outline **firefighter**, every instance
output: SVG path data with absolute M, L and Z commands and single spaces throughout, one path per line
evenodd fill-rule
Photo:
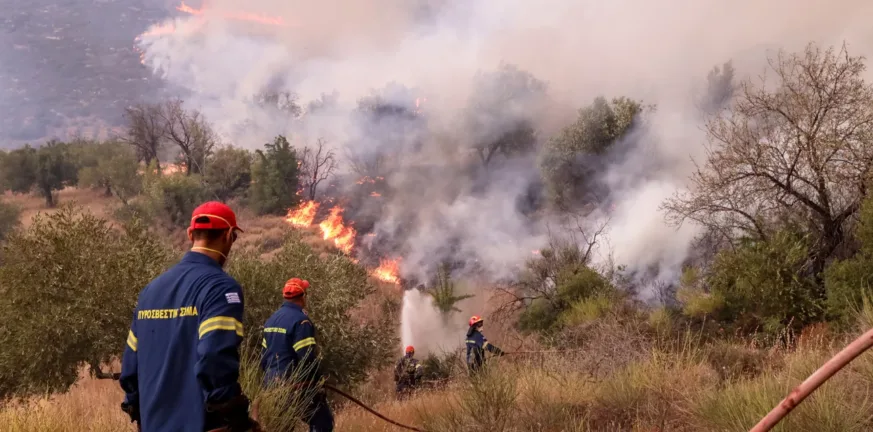
M 306 291 L 310 285 L 308 281 L 292 277 L 283 287 L 284 304 L 265 322 L 261 367 L 265 372 L 265 387 L 273 382 L 287 380 L 293 377 L 302 394 L 313 397 L 304 413 L 304 419 L 309 425 L 310 432 L 331 432 L 334 427 L 334 419 L 324 391 L 320 386 L 322 376 L 320 368 L 319 351 L 315 338 L 316 330 L 305 311 L 306 303 Z
M 415 351 L 413 346 L 407 346 L 405 349 L 405 354 L 398 362 L 395 368 L 394 375 L 394 380 L 396 384 L 396 393 L 398 399 L 403 399 L 410 395 L 417 388 L 421 381 L 423 373 L 423 368 L 419 361 L 414 358 Z
M 171 431 L 198 432 L 220 429 L 227 431 L 260 431 L 259 425 L 249 417 L 249 401 L 238 384 L 240 361 L 238 349 L 243 339 L 244 292 L 236 281 L 222 270 L 240 229 L 233 211 L 220 202 L 207 202 L 194 209 L 187 235 L 193 245 L 180 262 L 150 282 L 139 294 L 122 361 L 120 384 L 125 393 L 122 409 L 146 432 Z
M 466 335 L 466 346 L 467 350 L 466 361 L 470 373 L 475 373 L 482 369 L 486 361 L 485 350 L 486 350 L 497 356 L 503 356 L 505 352 L 488 342 L 481 332 L 484 322 L 482 318 L 478 316 L 472 316 L 469 321 L 469 328 Z

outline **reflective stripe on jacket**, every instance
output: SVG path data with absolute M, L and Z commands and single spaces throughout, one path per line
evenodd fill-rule
M 321 375 L 316 338 L 316 329 L 307 315 L 300 306 L 286 301 L 265 323 L 262 341 L 262 353 L 261 367 L 265 372 L 265 384 L 275 379 L 287 379 L 293 377 L 301 382 L 314 383 L 320 381 Z
M 223 271 L 219 263 L 204 254 L 189 251 L 179 263 L 152 281 L 140 292 L 123 354 L 120 382 L 127 403 L 140 406 L 142 432 L 180 431 L 201 432 L 208 428 L 221 427 L 220 420 L 206 414 L 205 403 L 223 403 L 241 394 L 241 389 L 238 383 L 240 359 L 238 350 L 243 338 L 243 293 L 238 283 Z

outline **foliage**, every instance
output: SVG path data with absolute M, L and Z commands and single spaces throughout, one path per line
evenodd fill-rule
M 770 241 L 777 224 L 804 227 L 810 236 L 811 273 L 818 274 L 844 240 L 846 222 L 855 215 L 866 192 L 866 186 L 873 163 L 873 147 L 869 144 L 873 131 L 873 87 L 864 81 L 865 67 L 862 57 L 849 56 L 844 46 L 840 51 L 809 45 L 802 53 L 792 54 L 781 52 L 769 62 L 775 82 L 754 83 L 746 80 L 734 98 L 731 109 L 719 112 L 710 118 L 706 126 L 710 146 L 704 163 L 691 177 L 692 186 L 664 204 L 672 221 L 678 224 L 687 219 L 698 222 L 737 244 L 743 238 Z
M 166 145 L 166 123 L 162 117 L 162 106 L 158 104 L 146 104 L 142 103 L 125 109 L 125 116 L 127 123 L 127 128 L 122 139 L 134 149 L 138 159 L 148 165 L 154 164 L 160 172 L 160 157 Z
M 473 140 L 473 146 L 483 165 L 488 167 L 497 155 L 509 157 L 532 150 L 536 140 L 533 124 L 534 116 L 540 113 L 545 100 L 547 85 L 529 73 L 509 64 L 502 64 L 498 70 L 487 73 L 478 73 L 474 80 L 475 89 L 470 98 L 466 112 L 468 121 L 467 128 Z
M 2 242 L 13 230 L 19 226 L 20 222 L 21 209 L 13 204 L 4 201 L 0 198 L 0 242 Z
M 574 304 L 581 308 L 594 305 L 585 301 L 601 298 L 600 302 L 607 301 L 616 294 L 616 289 L 604 276 L 588 266 L 588 253 L 571 241 L 540 251 L 540 257 L 529 261 L 520 283 L 525 295 L 529 300 L 519 319 L 519 328 L 526 331 L 546 332 L 560 328 L 565 323 L 575 321 L 569 317 L 562 318 L 562 313 L 578 314 L 579 310 L 573 312 Z
M 252 156 L 248 150 L 228 146 L 217 149 L 209 159 L 206 165 L 203 179 L 212 193 L 221 201 L 225 202 L 233 198 L 242 196 L 249 188 L 252 176 L 251 170 Z
M 855 311 L 860 308 L 864 297 L 873 298 L 873 198 L 867 197 L 864 202 L 859 213 L 859 219 L 854 232 L 855 239 L 860 245 L 860 249 L 854 256 L 847 259 L 833 261 L 824 272 L 824 282 L 827 295 L 827 305 L 830 318 L 844 324 L 850 324 Z
M 240 376 L 239 381 L 245 395 L 258 404 L 258 421 L 265 430 L 286 431 L 292 431 L 299 424 L 318 387 L 310 387 L 302 390 L 293 383 L 300 381 L 296 378 L 304 376 L 311 371 L 301 366 L 292 371 L 290 378 L 286 381 L 276 381 L 264 387 L 263 382 L 264 374 L 260 367 L 261 353 L 261 333 L 248 334 L 240 350 Z
M 32 189 L 36 181 L 37 170 L 36 155 L 37 150 L 29 145 L 23 147 L 9 152 L 5 154 L 4 158 L 0 160 L 3 164 L 0 168 L 0 183 L 2 183 L 5 190 L 9 190 L 15 193 L 29 193 Z
M 707 84 L 706 91 L 699 100 L 700 107 L 704 114 L 714 114 L 723 109 L 727 108 L 736 90 L 734 81 L 735 71 L 731 60 L 722 65 L 714 67 L 707 76 Z
M 37 215 L 28 229 L 11 234 L 3 248 L 4 263 L 0 268 L 0 311 L 8 320 L 0 329 L 0 390 L 0 398 L 66 390 L 74 383 L 83 364 L 91 365 L 92 371 L 121 353 L 139 290 L 166 267 L 171 255 L 142 225 L 136 223 L 120 229 L 113 228 L 107 222 L 70 206 L 65 206 L 49 216 Z
M 213 149 L 217 143 L 218 137 L 203 115 L 197 110 L 185 110 L 181 99 L 170 99 L 159 106 L 158 115 L 163 124 L 163 139 L 179 148 L 181 152 L 180 158 L 186 169 L 186 174 L 201 174 L 205 167 L 207 158 L 212 154 Z
M 723 299 L 723 307 L 718 316 L 722 321 L 731 322 L 747 330 L 762 329 L 770 333 L 776 333 L 787 327 L 799 328 L 822 317 L 824 311 L 823 296 L 809 273 L 808 248 L 806 239 L 790 231 L 781 231 L 774 234 L 768 242 L 748 240 L 736 249 L 722 251 L 716 258 L 706 278 L 706 283 L 714 295 Z
M 427 292 L 433 300 L 434 304 L 444 317 L 460 311 L 456 306 L 457 303 L 463 300 L 474 297 L 474 295 L 457 295 L 455 283 L 452 281 L 448 266 L 441 265 L 437 274 L 437 282 L 435 286 L 427 290 Z
M 296 151 L 284 136 L 279 135 L 272 143 L 265 144 L 265 149 L 256 151 L 255 162 L 252 167 L 252 185 L 250 191 L 250 199 L 252 207 L 261 214 L 284 214 L 299 201 L 297 194 L 299 183 L 299 163 Z
M 3 193 L 10 188 L 6 184 L 7 181 L 5 173 L 6 159 L 8 155 L 7 151 L 0 149 L 0 193 Z
M 4 159 L 4 164 L 2 172 L 5 179 L 4 184 L 15 193 L 25 193 L 35 190 L 45 199 L 47 207 L 55 207 L 54 193 L 69 184 L 74 184 L 77 180 L 77 170 L 67 144 L 57 141 L 50 141 L 37 149 L 27 146 L 9 153 Z
M 572 200 L 584 196 L 592 190 L 593 175 L 598 164 L 592 162 L 606 152 L 632 129 L 638 116 L 642 113 L 644 108 L 641 102 L 625 98 L 615 98 L 610 102 L 602 97 L 597 97 L 590 106 L 580 109 L 577 119 L 546 143 L 540 162 L 546 187 L 551 202 L 560 207 L 566 207 L 573 204 Z
M 394 335 L 394 324 L 390 313 L 382 313 L 380 320 L 356 324 L 350 314 L 374 289 L 369 280 L 366 269 L 352 262 L 346 256 L 334 254 L 321 257 L 298 238 L 292 236 L 270 261 L 264 261 L 254 251 L 232 256 L 228 271 L 245 288 L 246 302 L 245 324 L 248 333 L 258 333 L 269 316 L 282 305 L 281 288 L 289 278 L 299 277 L 307 279 L 311 284 L 307 296 L 307 310 L 316 328 L 318 343 L 322 350 L 324 369 L 330 376 L 330 381 L 342 385 L 352 385 L 362 382 L 370 371 L 389 362 L 397 341 Z
M 156 217 L 167 220 L 171 225 L 182 228 L 187 227 L 190 223 L 190 216 L 196 207 L 209 198 L 207 191 L 198 175 L 187 175 L 183 173 L 176 173 L 168 175 L 159 175 L 154 172 L 155 164 L 151 164 L 143 178 L 147 204 L 145 208 L 149 217 Z
M 115 196 L 125 204 L 140 192 L 142 185 L 142 180 L 138 172 L 140 168 L 134 153 L 128 146 L 118 142 L 93 143 L 81 148 L 83 155 L 80 161 L 80 168 L 78 176 L 79 186 L 103 190 L 106 196 Z
M 688 267 L 683 272 L 680 278 L 680 286 L 677 291 L 676 296 L 682 308 L 682 313 L 689 317 L 697 319 L 703 319 L 719 312 L 724 307 L 724 298 L 718 293 L 706 292 L 703 286 L 704 279 L 699 269 L 692 267 Z

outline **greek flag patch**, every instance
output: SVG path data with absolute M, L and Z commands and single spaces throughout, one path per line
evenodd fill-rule
M 241 301 L 238 293 L 232 292 L 234 293 L 226 293 L 225 295 L 228 304 L 237 303 L 241 303 Z

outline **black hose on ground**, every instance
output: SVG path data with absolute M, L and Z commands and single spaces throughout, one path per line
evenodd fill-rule
M 415 427 L 405 425 L 397 422 L 384 416 L 354 397 L 330 385 L 326 384 L 323 386 L 328 390 L 332 391 L 349 400 L 367 411 L 385 421 L 391 424 L 404 429 L 416 432 L 428 432 Z

